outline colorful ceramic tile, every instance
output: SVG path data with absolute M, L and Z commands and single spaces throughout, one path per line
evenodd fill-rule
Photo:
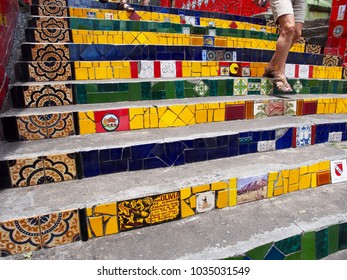
M 69 61 L 70 59 L 70 52 L 68 46 L 61 44 L 57 45 L 49 44 L 37 44 L 32 46 L 31 50 L 32 54 L 32 60 L 35 61 L 51 61 L 49 62 L 56 61 L 58 62 L 63 61 Z
M 285 71 L 285 73 L 286 77 L 291 78 L 295 78 L 295 70 L 296 66 L 293 64 L 286 64 Z
M 347 164 L 346 159 L 341 159 L 343 160 L 338 160 L 330 161 L 331 175 L 331 182 L 334 183 L 340 182 L 347 181 Z
M 323 61 L 323 65 L 326 66 L 338 66 L 340 62 L 338 56 L 330 55 L 324 55 Z
M 300 93 L 303 88 L 303 86 L 299 79 L 293 84 L 293 90 L 298 94 Z
M 224 59 L 225 51 L 223 50 L 218 50 L 215 52 L 216 56 L 215 60 L 218 61 L 224 61 Z
M 79 221 L 78 210 L 70 210 L 66 211 L 53 213 L 46 215 L 40 216 L 40 227 L 42 235 L 42 240 L 43 248 L 51 248 L 56 246 L 74 242 L 80 240 L 80 226 Z
M 315 236 L 315 232 L 307 232 L 303 234 L 302 239 L 301 245 L 302 247 L 302 259 L 305 260 L 315 260 L 316 258 Z
M 257 144 L 257 151 L 259 152 L 274 151 L 276 148 L 276 141 L 274 140 L 270 140 L 268 141 L 258 141 Z
M 41 237 L 39 225 L 39 217 L 32 217 L 30 218 L 22 219 L 3 222 L 0 222 L 0 256 L 3 257 L 20 253 L 24 252 L 33 251 L 41 249 Z
M 76 178 L 76 162 L 74 154 L 64 154 L 60 155 L 53 155 L 45 157 L 43 161 L 44 165 L 44 172 L 45 178 L 44 176 L 45 183 L 65 181 L 72 180 Z
M 226 51 L 224 55 L 224 60 L 227 61 L 237 61 L 237 52 L 235 51 L 232 52 Z
M 70 37 L 69 28 L 67 19 L 61 18 L 55 18 L 51 17 L 47 18 L 46 17 L 36 18 L 36 22 L 37 28 L 34 32 L 35 41 L 38 42 L 61 43 L 70 42 L 71 38 Z
M 65 4 L 61 4 L 59 0 L 58 0 L 56 4 L 53 4 L 52 2 L 48 5 L 45 3 L 42 4 L 44 5 L 37 6 L 38 10 L 38 15 L 40 16 L 53 17 L 51 16 L 58 17 L 68 17 L 68 10 L 65 6 L 67 5 Z
M 328 228 L 326 228 L 316 232 L 315 247 L 316 245 L 316 259 L 321 259 L 329 255 L 328 246 Z
M 347 223 L 344 223 L 339 225 L 339 231 L 338 244 L 338 248 L 339 250 L 343 250 L 347 249 Z
M 261 79 L 260 91 L 262 95 L 272 95 L 273 93 L 273 82 L 271 80 L 267 79 Z
M 306 125 L 306 126 L 297 127 L 296 130 L 296 147 L 299 147 L 307 145 L 311 145 L 311 127 L 310 125 Z
M 215 192 L 213 191 L 209 191 L 211 192 L 204 192 L 196 194 L 196 212 L 199 213 L 207 212 L 215 208 Z
M 88 232 L 88 237 L 90 238 L 104 236 L 112 234 L 118 233 L 117 206 L 116 202 L 112 203 L 104 204 L 94 206 L 86 209 L 87 222 Z
M 162 61 L 160 62 L 161 72 L 161 77 L 164 78 L 175 78 L 176 76 L 176 62 L 174 61 Z
M 96 125 L 96 133 L 110 132 L 128 130 L 130 129 L 129 110 L 130 109 L 119 109 L 117 110 L 112 110 L 98 111 L 94 112 L 94 116 Z
M 194 90 L 199 96 L 203 96 L 209 91 L 209 87 L 207 86 L 203 80 L 200 80 L 193 89 L 194 89 Z
M 70 136 L 75 134 L 74 122 L 73 115 L 72 113 L 64 113 L 60 114 L 51 114 L 45 115 L 47 131 L 47 136 L 50 138 L 58 138 Z
M 263 260 L 271 247 L 272 247 L 273 243 L 269 243 L 251 250 L 246 253 L 247 256 L 254 260 Z
M 283 253 L 278 250 L 275 246 L 272 246 L 271 248 L 265 257 L 264 260 L 283 260 L 285 257 Z
M 299 65 L 299 78 L 304 79 L 308 79 L 309 77 L 309 65 Z
M 316 179 L 317 177 L 317 186 L 326 185 L 326 184 L 330 184 L 331 180 L 331 177 L 330 170 L 328 171 L 323 171 L 317 172 Z
M 237 204 L 240 204 L 265 198 L 267 194 L 267 174 L 262 175 L 244 178 L 241 178 L 237 180 Z
M 220 66 L 220 76 L 229 76 L 230 74 L 230 70 L 228 66 Z
M 214 36 L 204 35 L 204 46 L 214 46 L 214 42 L 215 38 Z
M 207 59 L 209 61 L 215 61 L 216 59 L 216 53 L 213 51 L 207 51 L 207 55 L 206 53 Z
M 182 29 L 182 33 L 185 34 L 190 34 L 190 27 L 186 26 L 183 26 Z
M 296 105 L 297 105 L 296 101 L 290 101 L 284 100 L 284 115 L 296 115 Z
M 342 132 L 330 132 L 328 136 L 328 142 L 341 142 L 342 140 Z
M 276 242 L 275 245 L 275 247 L 281 251 L 284 255 L 289 255 L 295 252 L 297 252 L 301 250 L 301 235 L 296 235 Z
M 41 184 L 45 182 L 44 176 L 44 172 L 43 163 L 41 158 L 34 158 L 30 159 L 21 159 L 9 161 L 9 167 L 12 185 L 14 187 L 23 187 L 36 185 Z
M 118 212 L 119 230 L 122 231 L 133 229 L 141 227 L 165 222 L 179 218 L 180 208 L 180 192 L 174 192 L 165 194 L 125 201 L 120 202 L 117 204 L 118 208 Z
M 139 72 L 138 75 L 139 78 L 154 78 L 154 61 L 140 61 L 138 65 Z
M 246 112 L 245 104 L 236 104 L 232 105 L 226 105 L 225 112 L 225 119 L 226 121 L 231 120 L 241 119 L 245 119 L 246 115 L 245 116 Z
M 317 112 L 317 102 L 316 100 L 314 101 L 304 101 L 303 108 L 303 115 L 305 115 L 316 114 Z
M 234 81 L 234 95 L 247 95 L 248 91 L 248 80 L 244 78 L 236 78 Z
M 306 53 L 319 54 L 321 53 L 321 46 L 317 45 L 307 44 L 305 44 L 305 51 Z
M 33 140 L 44 139 L 48 136 L 46 124 L 46 116 L 44 115 L 34 115 L 30 116 L 22 116 L 17 118 L 17 124 L 19 136 L 21 140 Z

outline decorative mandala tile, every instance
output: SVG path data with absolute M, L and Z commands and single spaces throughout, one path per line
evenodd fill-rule
M 275 145 L 276 141 L 275 140 L 272 140 L 268 141 L 258 141 L 257 144 L 257 151 L 259 152 L 274 151 L 275 149 Z
M 298 94 L 300 93 L 303 88 L 303 86 L 301 82 L 299 81 L 301 80 L 297 80 L 294 84 L 293 86 L 293 90 Z
M 342 140 L 342 132 L 330 132 L 328 138 L 328 142 L 341 142 Z
M 88 237 L 91 238 L 103 236 L 118 233 L 118 232 L 117 205 L 114 201 L 114 203 L 104 204 L 94 206 L 86 209 L 87 222 L 88 232 Z
M 39 5 L 52 6 L 67 6 L 67 4 L 66 0 L 39 0 Z
M 299 65 L 299 78 L 308 79 L 309 77 L 309 65 Z
M 74 242 L 80 240 L 80 227 L 78 214 L 78 210 L 69 210 L 71 211 L 58 212 L 42 216 L 40 216 L 40 226 L 42 234 L 42 240 L 43 248 L 51 248 L 56 246 Z
M 184 26 L 183 28 L 182 26 L 182 33 L 185 34 L 190 34 L 190 27 L 188 27 Z
M 69 61 L 70 59 L 70 53 L 69 48 L 65 45 L 61 44 L 57 45 L 49 44 L 41 45 L 43 44 L 33 44 L 32 47 L 32 60 L 37 61 L 44 61 L 42 62 L 51 61 Z
M 242 66 L 242 76 L 245 77 L 249 77 L 251 76 L 250 67 L 244 66 Z
M 214 191 L 210 191 L 208 192 L 204 192 L 196 194 L 196 212 L 199 213 L 207 212 L 215 208 L 215 193 Z
M 285 73 L 286 77 L 291 78 L 295 78 L 295 71 L 296 65 L 292 64 L 286 64 L 285 71 Z
M 273 91 L 273 82 L 269 79 L 261 79 L 260 90 L 261 94 L 264 95 L 272 95 Z
M 262 175 L 251 177 L 241 178 L 237 180 L 237 204 L 240 204 L 261 199 L 266 198 L 267 194 L 267 184 L 268 180 L 267 178 L 267 174 L 262 174 Z
M 30 159 L 21 159 L 10 161 L 8 162 L 9 166 L 10 173 L 12 185 L 14 187 L 23 187 L 41 184 L 45 182 L 44 175 L 43 163 L 41 158 L 34 158 Z
M 234 95 L 247 95 L 248 86 L 248 82 L 247 79 L 242 78 L 238 78 L 234 80 Z
M 76 178 L 76 163 L 74 154 L 65 154 L 61 155 L 54 155 L 45 157 L 43 161 L 44 171 L 44 176 L 45 183 L 58 182 L 72 180 Z
M 305 53 L 318 54 L 322 53 L 321 52 L 321 46 L 317 45 L 307 44 L 305 44 Z
M 51 68 L 53 65 L 53 63 L 49 62 L 30 62 L 27 64 L 28 68 L 28 69 L 30 81 L 43 82 L 47 81 L 51 81 L 50 77 L 51 75 Z
M 47 133 L 49 138 L 58 138 L 70 136 L 75 134 L 73 115 L 72 113 L 63 113 L 61 114 L 52 114 L 46 115 L 46 121 Z
M 338 66 L 339 64 L 339 60 L 338 56 L 330 55 L 325 55 L 323 59 L 323 65 L 326 66 Z
M 69 43 L 71 40 L 70 36 L 69 29 L 35 29 L 34 32 L 34 36 L 35 42 L 46 43 Z
M 4 222 L 0 222 L 0 256 L 3 257 L 18 254 L 24 252 L 33 251 L 41 249 L 41 237 L 39 225 L 39 217 L 33 217 L 29 218 Z
M 138 66 L 139 72 L 138 77 L 141 78 L 154 78 L 154 61 L 140 61 L 139 64 L 139 68 Z
M 18 117 L 17 120 L 17 124 L 19 135 L 20 140 L 34 140 L 43 139 L 47 138 L 48 134 L 47 135 L 46 119 L 45 115 L 35 115 L 31 116 L 26 116 Z
M 199 81 L 195 87 L 193 88 L 194 90 L 199 96 L 203 96 L 208 92 L 209 88 L 204 82 L 204 81 L 200 80 L 202 81 Z
M 336 38 L 342 37 L 340 36 L 342 35 L 344 31 L 344 27 L 341 25 L 336 26 L 333 30 L 333 36 Z
M 51 29 L 52 32 L 56 32 L 53 29 L 67 29 L 69 28 L 68 20 L 64 18 L 59 18 L 51 17 L 45 18 L 47 17 L 43 17 L 41 18 L 37 18 L 36 20 L 36 24 L 38 29 Z
M 176 77 L 176 62 L 174 61 L 162 61 L 160 62 L 161 72 L 161 77 L 164 78 L 172 78 Z
M 230 52 L 227 51 L 226 53 L 225 51 L 224 60 L 229 61 L 237 61 L 237 53 L 236 51 Z
M 228 66 L 220 66 L 220 76 L 229 76 L 230 74 L 230 70 Z
M 216 56 L 216 59 L 214 60 L 219 61 L 223 61 L 224 59 L 225 51 L 222 51 L 220 50 L 215 52 Z
M 72 89 L 70 85 L 60 84 L 62 85 L 37 85 L 28 87 L 23 89 L 24 99 L 26 107 L 46 107 L 55 106 L 68 105 L 73 104 L 73 96 Z
M 67 7 L 66 9 L 66 7 L 62 5 L 60 7 L 59 2 L 55 3 L 57 4 L 50 3 L 49 5 L 45 5 L 37 6 L 38 8 L 38 15 L 40 16 L 53 17 L 51 16 L 58 17 L 68 17 Z
M 123 231 L 141 227 L 165 222 L 174 220 L 179 218 L 180 212 L 180 192 L 173 192 L 154 196 L 119 202 L 117 205 L 118 207 L 118 214 L 119 230 Z
M 298 147 L 302 146 L 311 145 L 311 126 L 302 126 L 296 128 L 296 146 Z

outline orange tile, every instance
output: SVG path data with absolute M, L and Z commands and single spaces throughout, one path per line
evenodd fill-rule
M 330 174 L 330 170 L 326 171 L 323 171 L 317 172 L 317 186 L 319 186 L 331 183 Z

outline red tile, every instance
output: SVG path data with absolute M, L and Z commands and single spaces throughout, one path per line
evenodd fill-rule
M 317 112 L 317 101 L 304 101 L 303 106 L 303 115 L 307 115 L 316 114 Z
M 160 61 L 154 61 L 154 77 L 156 78 L 160 78 L 161 76 Z
M 245 119 L 246 113 L 246 108 L 245 104 L 237 104 L 235 105 L 227 105 L 226 108 L 225 113 L 225 119 L 226 121 L 230 120 Z
M 314 145 L 315 143 L 316 128 L 316 125 L 313 124 L 311 127 L 311 145 Z
M 182 61 L 176 61 L 176 77 L 182 77 Z
M 132 61 L 130 62 L 131 74 L 131 78 L 138 78 L 138 62 L 136 61 Z
M 292 141 L 292 147 L 295 148 L 296 148 L 296 138 L 297 128 L 295 127 L 293 128 Z
M 127 109 L 110 110 L 98 111 L 94 112 L 96 127 L 96 132 L 98 133 L 109 132 L 117 131 L 130 130 L 129 111 L 129 109 L 125 108 Z

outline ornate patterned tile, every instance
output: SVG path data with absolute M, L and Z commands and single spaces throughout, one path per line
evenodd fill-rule
M 330 132 L 328 138 L 328 142 L 341 142 L 342 140 L 342 132 Z
M 234 95 L 247 95 L 248 91 L 248 80 L 245 78 L 236 78 L 234 81 Z
M 68 17 L 68 11 L 65 5 L 60 5 L 61 3 L 61 1 L 57 0 L 56 4 L 52 2 L 48 4 L 50 5 L 45 4 L 38 6 L 38 14 L 39 16 L 43 16 L 50 17 L 48 16 L 61 17 Z
M 267 79 L 261 79 L 260 90 L 261 94 L 264 95 L 272 95 L 273 93 L 273 82 L 271 80 Z
M 215 208 L 215 193 L 214 191 L 210 191 L 208 192 L 204 192 L 196 194 L 196 212 L 199 213 L 207 212 Z
M 215 51 L 208 51 L 206 55 L 208 61 L 215 61 L 216 59 L 216 55 Z
M 295 100 L 287 101 L 286 99 L 284 102 L 284 115 L 296 115 L 296 104 L 297 104 Z
M 228 52 L 225 52 L 224 56 L 224 60 L 227 61 L 237 61 L 237 52 L 235 51 L 231 51 L 233 52 L 226 51 Z
M 209 91 L 209 87 L 205 84 L 203 80 L 200 80 L 193 89 L 199 96 L 203 96 Z
M 41 237 L 39 225 L 39 217 L 32 217 L 30 218 L 22 219 L 3 222 L 0 222 L 0 256 L 3 257 L 20 253 L 24 252 L 37 250 L 41 249 Z
M 41 184 L 45 182 L 44 175 L 43 162 L 41 158 L 34 158 L 30 159 L 21 159 L 9 161 L 9 167 L 12 185 L 14 187 L 23 187 Z
M 298 94 L 300 93 L 303 88 L 303 86 L 299 79 L 297 80 L 296 81 L 293 86 L 293 90 Z
M 307 44 L 305 44 L 305 51 L 306 53 L 319 54 L 321 53 L 321 46 L 317 45 Z
M 258 152 L 274 151 L 276 147 L 276 141 L 274 140 L 270 140 L 268 141 L 258 141 L 257 144 L 257 148 Z
M 46 119 L 47 133 L 49 138 L 58 138 L 70 136 L 75 134 L 73 115 L 72 113 L 63 113 L 61 114 L 52 114 L 46 115 Z
M 162 61 L 160 62 L 161 72 L 161 77 L 164 78 L 172 78 L 176 77 L 176 62 L 174 61 Z
M 218 50 L 215 52 L 216 56 L 215 60 L 218 61 L 224 61 L 225 51 L 223 50 Z
M 183 26 L 182 29 L 182 33 L 185 34 L 190 34 L 190 27 L 186 26 Z
M 26 116 L 18 117 L 17 120 L 17 124 L 20 140 L 34 140 L 43 139 L 47 138 L 48 133 L 47 135 L 46 119 L 45 115 L 35 115 L 31 116 Z
M 34 30 L 34 36 L 35 42 L 60 43 L 67 43 L 71 41 L 71 38 L 69 30 L 68 21 L 63 18 L 49 18 L 44 17 L 36 19 L 37 29 Z
M 326 66 L 338 66 L 340 63 L 339 57 L 338 56 L 330 55 L 324 55 L 323 61 L 323 65 Z
M 32 60 L 37 61 L 45 61 L 43 62 L 50 61 L 69 61 L 70 59 L 70 52 L 68 46 L 61 44 L 56 45 L 50 44 L 32 44 L 31 46 L 31 50 Z
M 54 155 L 45 157 L 43 161 L 45 180 L 46 183 L 65 181 L 75 179 L 76 175 L 76 163 L 74 154 L 63 154 L 61 155 Z
M 262 174 L 264 175 L 255 176 L 251 177 L 241 178 L 237 180 L 237 204 L 240 204 L 265 198 L 267 194 L 267 174 Z
M 311 127 L 310 125 L 306 125 L 306 126 L 297 127 L 296 130 L 296 147 L 299 147 L 307 145 L 311 145 Z
M 138 66 L 139 72 L 138 77 L 141 78 L 154 78 L 154 61 L 140 61 Z
M 229 76 L 230 74 L 230 70 L 228 66 L 220 66 L 220 76 Z
M 47 215 L 40 216 L 40 226 L 42 234 L 42 242 L 43 248 L 51 248 L 56 246 L 74 242 L 80 240 L 80 227 L 78 214 L 78 210 L 70 210 L 68 211 L 52 213 Z
M 123 201 L 118 203 L 118 214 L 119 230 L 122 231 L 133 229 L 141 227 L 165 222 L 177 219 L 179 218 L 180 210 L 180 192 L 174 192 L 165 194 L 142 198 L 127 201 Z
M 284 114 L 285 109 L 283 100 L 268 100 L 270 101 L 258 102 L 254 102 L 254 116 L 257 117 L 273 116 L 282 115 Z

